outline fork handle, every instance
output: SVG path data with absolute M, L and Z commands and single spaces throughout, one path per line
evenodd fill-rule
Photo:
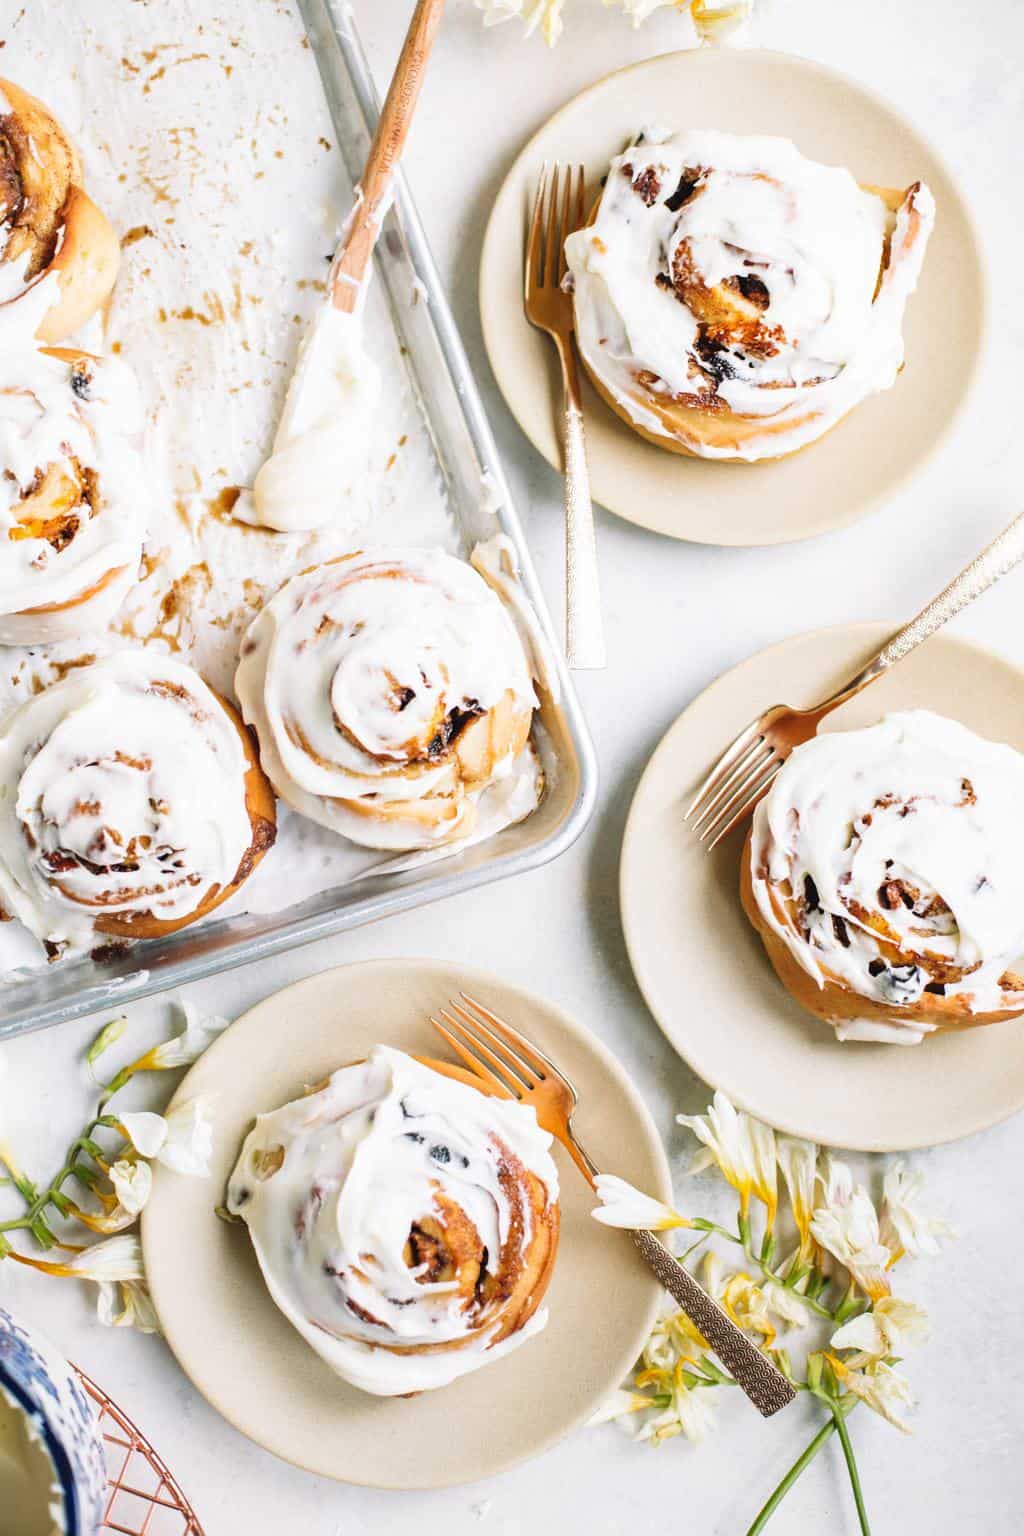
M 558 348 L 562 369 L 564 393 L 564 453 L 566 540 L 566 655 L 569 666 L 575 669 L 600 669 L 606 665 L 593 515 L 586 455 L 584 426 L 577 366 L 570 337 L 558 337 Z
M 739 1385 L 764 1417 L 769 1417 L 793 1401 L 796 1395 L 795 1388 L 777 1368 L 732 1321 L 688 1271 L 676 1260 L 653 1234 L 647 1231 L 635 1230 L 631 1235 L 638 1250 L 651 1270 L 696 1326 Z
M 890 638 L 867 666 L 825 703 L 829 709 L 843 702 L 883 674 L 912 651 L 1024 558 L 1024 513 L 1021 513 L 911 621 Z

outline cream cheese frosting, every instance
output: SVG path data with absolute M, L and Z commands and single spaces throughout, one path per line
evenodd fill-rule
M 374 549 L 317 566 L 291 579 L 254 620 L 243 643 L 235 685 L 246 719 L 257 731 L 263 768 L 280 795 L 292 808 L 366 846 L 404 850 L 433 847 L 473 832 L 479 799 L 489 785 L 512 774 L 524 746 L 535 696 L 522 641 L 500 598 L 471 566 L 439 549 Z M 487 722 L 492 760 L 479 772 L 465 773 L 457 755 L 467 732 Z M 493 711 L 502 711 L 502 724 L 492 729 Z
M 27 276 L 33 257 L 29 252 L 20 263 L 14 260 L 0 261 L 0 353 L 5 355 L 11 348 L 30 346 L 48 312 L 59 300 L 60 282 L 57 271 L 48 270 L 31 279 Z M 4 228 L 0 225 L 0 240 Z
M 906 301 L 916 285 L 935 207 L 929 190 L 918 183 L 893 218 L 881 197 L 860 187 L 847 170 L 811 162 L 786 139 L 694 130 L 665 135 L 652 130 L 613 161 L 593 224 L 568 237 L 566 255 L 573 288 L 578 342 L 590 370 L 637 425 L 658 436 L 670 436 L 662 418 L 644 403 L 643 388 L 668 400 L 675 396 L 763 420 L 765 430 L 737 444 L 712 445 L 695 435 L 684 446 L 700 456 L 758 458 L 794 450 L 817 438 L 865 397 L 892 385 L 903 362 L 902 318 Z M 747 345 L 714 327 L 714 291 L 745 301 L 756 317 Z M 691 311 L 686 295 L 696 292 L 701 303 Z
M 143 424 L 139 392 L 131 370 L 116 358 L 60 357 L 26 346 L 0 354 L 0 644 L 46 643 L 103 628 L 136 580 L 147 523 L 148 493 L 138 446 Z
M 34 278 L 28 276 L 33 262 L 33 252 L 27 251 L 21 260 L 4 257 L 11 232 L 11 218 L 6 217 L 0 221 L 0 357 L 6 357 L 11 348 L 30 346 L 47 312 L 59 297 L 59 277 L 56 271 L 44 271 Z M 0 117 L 6 117 L 13 109 L 5 92 L 0 87 Z
M 150 651 L 123 651 L 74 671 L 13 711 L 0 725 L 0 907 L 56 953 L 88 949 L 96 940 L 98 918 L 143 911 L 170 921 L 193 913 L 211 886 L 231 884 L 250 845 L 251 829 L 245 798 L 246 757 L 235 722 L 192 667 Z
M 1013 748 L 981 738 L 960 723 L 926 711 L 891 714 L 878 724 L 861 730 L 823 733 L 796 749 L 755 811 L 751 851 L 753 891 L 760 914 L 819 987 L 829 975 L 889 1011 L 887 1022 L 870 1019 L 841 1022 L 842 1038 L 918 1040 L 930 1025 L 900 1015 L 927 991 L 961 1000 L 972 1015 L 1008 1006 L 1004 975 L 1024 950 L 1024 757 Z M 801 915 L 796 927 L 782 921 L 770 894 L 788 881 Z M 880 953 L 880 935 L 892 946 Z
M 364 522 L 371 506 L 368 490 L 375 417 L 381 396 L 381 371 L 364 346 L 362 307 L 352 314 L 325 303 L 319 308 L 304 337 L 271 454 L 256 475 L 249 518 L 255 524 L 279 531 L 294 532 L 328 527 L 350 533 Z
M 467 1084 L 450 1079 L 395 1049 L 377 1045 L 365 1061 L 338 1070 L 320 1090 L 256 1119 L 229 1182 L 227 1208 L 246 1222 L 272 1300 L 337 1375 L 364 1391 L 385 1397 L 438 1388 L 506 1354 L 544 1327 L 548 1314 L 531 1306 L 528 1320 L 508 1333 L 504 1304 L 536 1234 L 535 1222 L 548 1222 L 558 1200 L 558 1176 L 550 1153 L 551 1137 L 538 1127 L 532 1108 L 486 1096 Z M 483 1253 L 480 1275 L 471 1290 L 452 1277 L 435 1281 L 414 1239 L 422 1229 L 455 1231 L 466 1252 Z M 525 1194 L 530 1175 L 542 1184 L 541 1208 Z M 506 1282 L 488 1296 L 487 1274 L 501 1274 Z

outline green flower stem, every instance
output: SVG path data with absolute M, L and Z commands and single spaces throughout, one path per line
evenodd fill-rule
M 856 1458 L 846 1422 L 845 1412 L 837 1402 L 831 1404 L 833 1420 L 842 1448 L 850 1478 L 862 1536 L 871 1536 L 870 1527 L 864 1502 Z
M 700 1230 L 706 1233 L 714 1233 L 733 1243 L 742 1245 L 742 1238 L 739 1233 L 730 1230 L 714 1222 L 704 1218 L 693 1218 L 691 1225 L 693 1229 Z
M 740 1230 L 736 1233 L 706 1218 L 693 1218 L 691 1227 L 707 1234 L 714 1233 L 735 1244 L 742 1247 L 749 1263 L 760 1271 L 763 1278 L 770 1279 L 789 1288 L 812 1313 L 830 1322 L 835 1322 L 835 1313 L 816 1299 L 828 1282 L 822 1277 L 817 1277 L 818 1285 L 813 1278 L 808 1288 L 812 1295 L 795 1290 L 794 1283 L 787 1277 L 784 1281 L 776 1276 L 763 1256 L 759 1256 L 752 1251 L 748 1222 L 744 1238 L 742 1218 L 739 1224 Z M 802 1273 L 798 1271 L 796 1279 L 802 1278 Z
M 864 1299 L 858 1296 L 855 1284 L 851 1282 L 835 1312 L 835 1319 L 838 1324 L 843 1324 L 853 1316 L 863 1311 L 865 1307 Z
M 750 1247 L 745 1247 L 745 1253 L 749 1263 L 760 1271 L 762 1277 L 786 1288 L 814 1314 L 830 1322 L 835 1322 L 834 1313 L 810 1295 L 797 1290 L 791 1282 L 779 1278 L 764 1259 L 754 1254 Z
M 0 1234 L 17 1230 L 29 1230 L 43 1249 L 54 1246 L 56 1239 L 45 1222 L 45 1213 L 52 1205 L 62 1216 L 68 1213 L 68 1202 L 62 1191 L 67 1180 L 73 1177 L 88 1187 L 92 1187 L 92 1176 L 80 1158 L 83 1153 L 90 1158 L 103 1157 L 103 1151 L 93 1138 L 93 1133 L 104 1124 L 104 1117 L 97 1115 L 74 1141 L 68 1150 L 64 1164 L 46 1188 L 41 1190 L 31 1181 L 23 1177 L 16 1177 L 14 1181 L 27 1207 L 24 1215 L 0 1223 Z M 0 1248 L 0 1259 L 6 1255 Z
M 773 1513 L 794 1484 L 818 1454 L 838 1427 L 834 1417 L 824 1424 L 777 1486 L 758 1514 L 745 1536 L 759 1536 Z
M 138 1061 L 124 1068 L 104 1087 L 100 1098 L 99 1107 L 101 1114 L 111 1099 L 129 1082 L 139 1069 Z

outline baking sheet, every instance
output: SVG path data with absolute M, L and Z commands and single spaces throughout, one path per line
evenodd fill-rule
M 329 532 L 283 536 L 248 526 L 233 514 L 267 455 L 305 323 L 325 293 L 325 274 L 352 192 L 305 28 L 296 8 L 278 0 L 109 0 L 87 8 L 68 0 L 47 0 L 45 17 L 24 9 L 4 31 L 3 70 L 50 105 L 80 147 L 88 189 L 122 235 L 122 266 L 111 304 L 76 337 L 85 347 L 123 357 L 139 378 L 146 411 L 145 457 L 152 498 L 143 578 L 105 635 L 46 649 L 0 651 L 0 708 L 10 707 L 77 662 L 116 646 L 145 644 L 189 660 L 215 688 L 230 695 L 240 636 L 261 604 L 294 572 L 351 547 L 352 540 Z M 359 542 L 430 545 L 468 553 L 382 289 L 371 283 L 365 321 L 385 383 Z M 273 914 L 394 859 L 350 844 L 281 806 L 278 845 L 222 915 L 235 911 Z M 0 971 L 43 962 L 41 947 L 14 923 L 0 927 Z M 426 288 L 414 280 L 404 299 L 411 306 L 427 302 Z M 494 487 L 478 485 L 481 516 L 500 526 L 486 505 Z M 500 825 L 503 798 L 493 796 L 490 818 Z M 558 771 L 554 754 L 546 752 L 546 772 Z

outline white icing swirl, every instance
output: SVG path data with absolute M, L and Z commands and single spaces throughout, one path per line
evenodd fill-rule
M 688 450 L 701 456 L 755 459 L 788 453 L 816 439 L 864 398 L 893 384 L 903 360 L 902 319 L 906 301 L 916 284 L 935 211 L 931 193 L 919 184 L 910 188 L 894 219 L 881 197 L 858 186 L 849 171 L 808 161 L 787 139 L 688 130 L 664 138 L 654 134 L 613 160 L 594 223 L 570 236 L 565 249 L 574 287 L 577 334 L 584 359 L 599 381 L 636 424 L 660 437 L 677 436 Z M 721 419 L 716 435 L 669 424 L 650 404 L 651 395 L 668 406 L 675 401 Z M 755 421 L 733 440 L 721 422 L 724 410 Z
M 246 806 L 245 777 L 249 767 L 237 726 L 219 699 L 189 666 L 152 652 L 124 651 L 72 672 L 12 712 L 0 727 L 0 907 L 55 951 L 89 949 L 104 920 L 148 912 L 167 922 L 191 916 L 213 887 L 232 884 L 251 845 L 252 829 Z
M 142 433 L 142 410 L 135 377 L 123 362 L 75 353 L 62 358 L 29 346 L 0 355 L 0 644 L 35 644 L 84 635 L 101 628 L 114 613 L 137 576 L 148 511 L 148 491 L 135 439 Z
M 544 1326 L 547 1313 L 534 1310 L 547 1277 L 557 1235 L 558 1181 L 548 1134 L 540 1129 L 531 1108 L 485 1095 L 390 1048 L 377 1045 L 366 1061 L 342 1068 L 317 1092 L 256 1119 L 229 1182 L 227 1207 L 246 1221 L 265 1281 L 276 1305 L 332 1370 L 360 1389 L 378 1395 L 401 1395 L 442 1386 L 506 1354 Z
M 480 796 L 489 785 L 511 773 L 526 742 L 535 698 L 522 642 L 500 599 L 472 567 L 440 550 L 376 549 L 328 562 L 291 579 L 253 622 L 244 641 L 235 685 L 246 719 L 258 732 L 263 768 L 283 799 L 299 812 L 366 846 L 401 850 L 433 847 L 473 833 Z
M 328 302 L 317 311 L 303 341 L 270 458 L 263 464 L 254 483 L 249 522 L 276 530 L 292 532 L 326 527 L 350 533 L 364 521 L 370 506 L 368 486 L 375 417 L 381 394 L 381 374 L 362 341 L 362 305 L 354 314 L 339 310 Z
M 28 253 L 21 262 L 0 259 L 0 355 L 5 355 L 13 349 L 31 346 L 47 314 L 58 304 L 60 297 L 60 280 L 57 270 L 49 269 L 31 279 L 26 275 L 32 264 L 32 253 Z M 0 239 L 4 231 L 0 225 Z
M 1024 1009 L 1024 981 L 1006 973 L 1024 949 L 1024 757 L 1009 746 L 985 740 L 955 721 L 924 711 L 893 714 L 868 729 L 822 734 L 796 749 L 755 811 L 751 850 L 753 893 L 761 917 L 820 988 L 833 980 L 879 1006 L 881 1017 L 839 1022 L 841 1038 L 891 1038 L 886 1022 L 919 1036 L 930 1028 L 928 1009 L 939 1004 L 974 1015 Z

